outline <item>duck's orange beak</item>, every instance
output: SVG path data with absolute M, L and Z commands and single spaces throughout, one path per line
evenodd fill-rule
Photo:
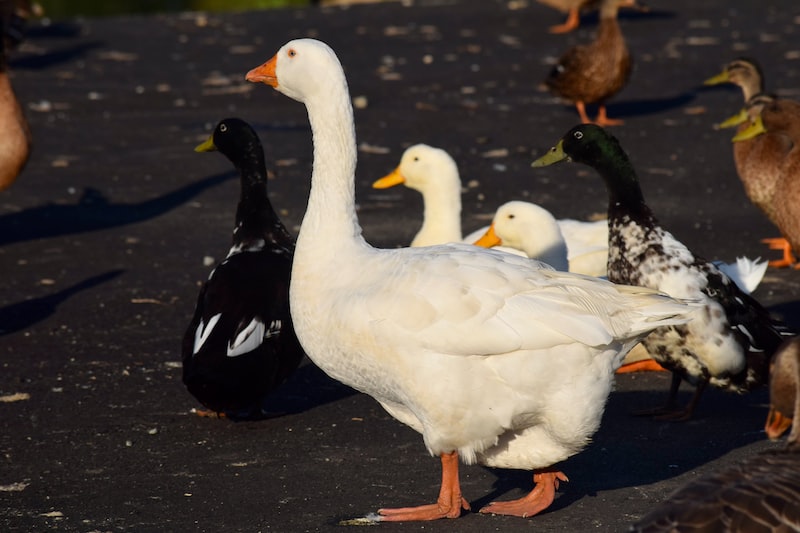
M 774 440 L 779 438 L 792 424 L 792 419 L 785 416 L 773 407 L 771 405 L 765 427 L 765 431 L 769 439 Z
M 269 85 L 274 88 L 278 88 L 278 82 L 275 70 L 277 61 L 277 56 L 273 56 L 271 59 L 259 66 L 249 71 L 246 75 L 246 80 L 252 82 L 256 83 L 260 82 Z
M 384 189 L 388 188 L 404 183 L 405 179 L 400 171 L 399 167 L 395 168 L 391 173 L 376 181 L 372 185 L 372 187 L 378 189 Z
M 502 239 L 499 238 L 495 232 L 494 225 L 495 224 L 491 224 L 483 236 L 473 243 L 474 245 L 486 248 L 491 248 L 502 244 Z

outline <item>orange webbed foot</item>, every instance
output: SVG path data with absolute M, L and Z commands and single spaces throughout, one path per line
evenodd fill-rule
M 782 237 L 775 238 L 766 238 L 761 240 L 761 242 L 767 244 L 770 250 L 779 250 L 783 252 L 783 258 L 776 260 L 772 260 L 768 262 L 768 267 L 779 268 L 792 266 L 796 269 L 800 268 L 789 244 L 788 240 Z
M 195 409 L 194 411 L 196 415 L 205 418 L 216 418 L 220 419 L 227 418 L 226 414 L 223 412 L 217 412 L 212 410 L 200 409 Z
M 659 363 L 652 359 L 646 359 L 622 365 L 616 372 L 618 374 L 648 371 L 667 371 Z
M 470 505 L 464 498 L 459 496 L 458 498 L 453 498 L 447 501 L 438 500 L 437 503 L 413 507 L 397 508 L 389 508 L 379 509 L 380 521 L 426 521 L 435 520 L 443 518 L 456 518 L 460 517 L 462 509 L 467 511 L 470 510 Z
M 427 521 L 445 518 L 458 518 L 463 510 L 470 510 L 470 505 L 462 496 L 458 476 L 458 456 L 457 452 L 441 454 L 442 472 L 442 480 L 439 497 L 436 503 L 414 507 L 378 509 L 379 521 Z
M 491 503 L 481 509 L 479 513 L 517 516 L 526 518 L 537 514 L 550 506 L 554 499 L 556 490 L 559 486 L 559 481 L 568 481 L 567 476 L 561 471 L 548 471 L 534 474 L 533 478 L 535 485 L 534 489 L 526 496 L 516 500 Z

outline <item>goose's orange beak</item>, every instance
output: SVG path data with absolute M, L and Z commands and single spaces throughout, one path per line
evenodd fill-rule
M 260 82 L 269 85 L 274 88 L 278 88 L 278 81 L 275 71 L 277 60 L 277 56 L 273 56 L 271 59 L 259 66 L 249 71 L 246 75 L 246 80 L 252 82 L 256 83 Z

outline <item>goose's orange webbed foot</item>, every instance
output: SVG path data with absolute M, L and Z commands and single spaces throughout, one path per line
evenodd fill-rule
M 561 471 L 548 471 L 534 474 L 533 478 L 535 485 L 534 489 L 526 496 L 517 500 L 498 502 L 493 502 L 482 508 L 480 512 L 486 514 L 510 515 L 526 518 L 537 514 L 550 506 L 554 499 L 556 490 L 559 486 L 560 481 L 568 481 L 567 476 Z
M 379 509 L 380 521 L 427 521 L 445 518 L 458 518 L 463 510 L 470 510 L 469 504 L 462 496 L 458 476 L 458 456 L 456 452 L 441 455 L 442 469 L 442 482 L 439 496 L 436 503 L 414 507 Z

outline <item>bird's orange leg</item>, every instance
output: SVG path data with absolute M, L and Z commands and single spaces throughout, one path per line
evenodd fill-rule
M 775 238 L 766 238 L 761 240 L 761 242 L 767 244 L 771 250 L 781 250 L 783 253 L 783 257 L 778 260 L 772 260 L 768 262 L 768 266 L 775 268 L 779 268 L 791 266 L 795 268 L 800 268 L 800 265 L 797 265 L 797 260 L 793 254 L 790 243 L 785 238 L 781 237 Z
M 555 34 L 559 34 L 566 33 L 570 32 L 574 30 L 579 26 L 580 22 L 579 9 L 577 8 L 571 8 L 568 13 L 567 20 L 562 24 L 549 27 L 549 32 Z
M 591 119 L 587 116 L 584 102 L 580 101 L 575 101 L 575 105 L 580 117 L 582 124 L 588 124 L 592 123 Z
M 607 117 L 606 109 L 606 105 L 599 105 L 597 117 L 594 122 L 597 125 L 602 127 L 620 125 L 624 124 L 624 121 L 619 119 L 611 119 Z
M 437 503 L 415 507 L 379 509 L 380 521 L 419 521 L 434 520 L 442 518 L 458 518 L 463 510 L 470 510 L 469 503 L 462 497 L 459 480 L 458 467 L 458 453 L 454 452 L 441 454 L 442 472 L 442 481 Z
M 665 369 L 657 362 L 653 359 L 646 359 L 622 365 L 616 372 L 619 374 L 643 371 L 665 371 Z
M 533 476 L 535 488 L 526 496 L 516 500 L 491 503 L 481 509 L 480 513 L 518 516 L 525 518 L 535 515 L 552 505 L 555 495 L 555 491 L 559 486 L 559 481 L 568 481 L 567 476 L 561 471 L 540 471 Z

